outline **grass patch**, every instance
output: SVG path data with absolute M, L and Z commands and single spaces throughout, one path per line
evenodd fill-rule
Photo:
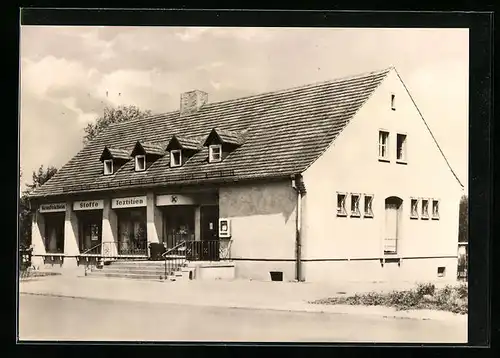
M 440 289 L 436 289 L 435 285 L 431 283 L 418 284 L 415 288 L 409 290 L 395 291 L 384 293 L 372 292 L 343 297 L 333 297 L 309 302 L 315 304 L 339 304 L 394 307 L 399 310 L 420 309 L 430 309 L 446 311 L 461 314 L 468 314 L 468 288 L 466 282 L 456 286 L 448 285 Z

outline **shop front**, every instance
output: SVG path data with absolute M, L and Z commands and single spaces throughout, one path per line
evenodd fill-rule
M 73 204 L 73 211 L 75 212 L 78 219 L 78 225 L 79 249 L 81 254 L 100 254 L 101 250 L 102 236 L 102 221 L 104 204 L 103 200 L 88 200 L 86 201 L 75 201 Z
M 117 233 L 118 238 L 117 243 L 118 255 L 135 256 L 144 256 L 148 254 L 147 239 L 147 215 L 146 206 L 147 200 L 146 196 L 140 196 L 138 197 L 118 198 L 112 199 L 112 209 L 116 211 L 118 228 Z
M 64 233 L 65 213 L 66 207 L 64 202 L 59 204 L 42 204 L 39 210 L 43 217 L 45 224 L 43 235 L 45 250 L 47 254 L 64 254 Z

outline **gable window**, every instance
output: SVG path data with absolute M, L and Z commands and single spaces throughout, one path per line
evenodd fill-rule
M 347 195 L 343 193 L 337 193 L 337 216 L 345 216 L 347 215 L 346 211 L 345 206 L 346 197 Z
M 182 161 L 181 150 L 172 150 L 170 153 L 170 166 L 173 167 L 178 167 L 182 165 Z
M 395 94 L 391 94 L 391 110 L 395 111 L 396 110 L 395 103 Z
M 389 149 L 388 145 L 389 139 L 389 132 L 385 131 L 379 131 L 379 159 L 386 161 L 390 160 L 389 159 L 389 153 L 388 149 Z
M 433 199 L 432 202 L 432 219 L 436 220 L 439 219 L 439 200 L 437 199 Z
M 135 156 L 135 170 L 138 171 L 144 171 L 146 168 L 146 160 L 145 155 L 139 155 Z
M 360 215 L 359 203 L 360 201 L 360 195 L 358 194 L 351 194 L 351 216 L 354 217 L 359 217 Z
M 417 217 L 418 219 L 418 204 L 419 200 L 416 198 L 411 198 L 411 209 L 410 218 L 416 219 Z
M 428 206 L 429 208 L 429 200 L 427 199 L 422 199 L 422 205 L 421 218 L 424 219 L 428 219 L 429 217 Z
M 406 156 L 407 136 L 404 134 L 397 134 L 397 161 L 400 162 L 406 162 Z
M 369 218 L 373 217 L 372 205 L 373 201 L 373 195 L 364 194 L 364 217 L 369 217 Z
M 220 162 L 222 159 L 222 147 L 220 144 L 216 144 L 214 145 L 210 145 L 209 148 L 209 162 Z
M 109 175 L 113 174 L 113 160 L 111 159 L 107 159 L 109 160 L 104 160 L 103 164 L 104 166 L 104 175 Z

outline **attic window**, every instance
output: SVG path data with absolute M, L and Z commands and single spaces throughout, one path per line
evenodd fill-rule
M 219 144 L 209 145 L 209 162 L 211 163 L 216 162 L 220 162 L 222 159 L 222 146 Z
M 104 175 L 109 175 L 113 174 L 113 160 L 111 159 L 107 159 L 109 160 L 104 160 L 103 165 L 104 163 Z
M 393 94 L 395 93 L 391 94 L 391 110 L 395 111 L 396 110 L 395 103 L 395 94 Z
M 170 153 L 170 166 L 173 167 L 178 167 L 182 165 L 182 159 L 181 150 L 172 150 Z
M 145 171 L 146 167 L 146 160 L 145 155 L 136 155 L 135 158 L 135 170 L 138 171 Z

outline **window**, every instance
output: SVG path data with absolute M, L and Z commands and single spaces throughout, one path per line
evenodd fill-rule
M 182 161 L 181 150 L 172 150 L 170 153 L 170 166 L 173 167 L 178 167 L 182 165 Z
M 400 162 L 406 162 L 406 138 L 407 136 L 403 134 L 397 134 L 397 161 Z
M 346 194 L 341 193 L 337 193 L 337 216 L 346 216 L 345 203 L 346 198 Z
M 439 200 L 435 199 L 433 199 L 432 202 L 432 219 L 436 220 L 439 219 Z
M 135 170 L 138 171 L 144 171 L 146 168 L 146 164 L 145 155 L 137 155 L 135 158 Z
M 113 174 L 113 160 L 109 159 L 111 160 L 104 160 L 104 175 L 109 175 Z
M 372 205 L 373 199 L 373 195 L 369 195 L 365 194 L 364 197 L 364 217 L 373 217 Z
M 222 158 L 222 149 L 220 144 L 216 145 L 210 145 L 209 148 L 209 162 L 220 162 Z
M 351 216 L 354 217 L 360 217 L 360 208 L 359 210 L 360 195 L 358 194 L 351 194 Z
M 395 105 L 395 94 L 391 94 L 391 108 L 394 112 L 396 110 Z
M 422 210 L 421 215 L 422 219 L 428 219 L 429 217 L 428 208 L 429 200 L 427 199 L 422 199 Z
M 446 273 L 446 267 L 438 267 L 437 269 L 437 273 L 438 277 L 445 277 Z
M 389 136 L 389 132 L 383 131 L 379 131 L 379 159 L 387 160 L 389 159 L 389 155 L 388 151 L 389 147 L 388 146 Z
M 418 219 L 418 204 L 419 200 L 416 198 L 411 198 L 411 209 L 410 218 L 416 219 L 417 217 Z

